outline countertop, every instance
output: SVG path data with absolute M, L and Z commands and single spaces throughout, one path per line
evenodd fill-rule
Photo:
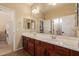
M 53 35 L 41 33 L 29 32 L 24 33 L 26 32 L 22 33 L 22 35 L 28 37 L 33 38 L 37 40 L 38 40 L 52 44 L 66 48 L 74 50 L 79 52 L 79 38 L 73 37 L 61 36 L 57 35 Z M 55 36 L 56 38 L 57 39 L 52 39 L 52 36 Z

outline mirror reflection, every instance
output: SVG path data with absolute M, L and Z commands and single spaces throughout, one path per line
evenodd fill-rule
M 76 26 L 76 22 L 75 15 L 67 15 L 69 16 L 65 16 L 60 18 L 53 19 L 53 21 L 51 22 L 55 23 L 51 26 L 53 26 L 54 34 L 66 36 L 76 36 L 76 30 L 75 32 L 76 28 L 75 30 Z
M 67 4 L 63 3 L 64 4 L 60 3 L 56 3 L 55 5 L 46 3 L 35 3 L 37 4 L 34 3 L 31 8 L 31 12 L 30 10 L 31 14 L 31 17 L 35 20 L 29 21 L 27 19 L 26 23 L 27 23 L 26 25 L 24 20 L 24 22 L 25 26 L 24 24 L 24 28 L 26 28 L 32 31 L 34 30 L 34 32 L 44 33 L 49 34 L 55 35 L 68 36 L 77 37 L 78 33 L 78 25 L 76 24 L 79 24 L 78 22 L 77 15 L 77 8 L 76 3 L 65 3 Z

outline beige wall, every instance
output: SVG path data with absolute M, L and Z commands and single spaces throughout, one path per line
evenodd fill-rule
M 45 15 L 45 19 L 48 19 L 46 20 L 51 19 L 58 17 L 70 15 L 75 14 L 76 6 L 76 4 L 75 3 L 71 3 L 69 4 L 63 4 L 63 5 L 59 7 L 57 5 L 57 8 L 51 8 L 53 9 L 49 11 L 44 14 Z M 54 5 L 53 7 L 55 7 Z
M 17 49 L 22 47 L 22 39 L 21 39 L 23 31 L 22 32 L 23 28 L 23 19 L 26 18 L 32 19 L 32 18 L 31 13 L 31 8 L 27 6 L 25 7 L 27 8 L 23 9 L 24 7 L 19 10 L 19 8 L 16 12 L 16 42 L 15 40 L 16 44 L 16 47 Z M 33 19 L 36 20 L 38 19 L 39 20 L 41 16 L 40 15 L 34 18 Z M 39 31 L 39 28 L 38 30 L 39 26 L 38 28 L 39 25 L 37 24 L 38 29 L 37 27 L 36 30 L 37 31 Z M 21 11 L 21 9 L 22 9 L 22 10 Z M 24 12 L 24 10 L 25 10 L 25 11 Z M 38 22 L 39 21 L 37 21 L 37 22 Z
M 15 14 L 16 18 L 15 16 L 16 20 L 15 19 L 16 28 L 16 36 L 15 45 L 16 49 L 23 47 L 22 46 L 22 39 L 21 39 L 23 27 L 22 28 L 23 23 L 22 23 L 24 18 L 31 18 L 30 13 L 30 9 L 27 5 L 25 9 L 24 8 L 24 7 L 17 8 L 15 11 L 16 13 Z

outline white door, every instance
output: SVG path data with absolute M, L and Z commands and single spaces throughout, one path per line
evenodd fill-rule
M 5 30 L 6 30 L 6 32 L 8 36 L 6 38 L 7 43 L 12 47 L 13 50 L 14 41 L 15 37 L 15 29 L 14 16 L 14 12 L 10 10 L 4 9 L 3 8 L 0 12 L 0 22 L 2 23 L 0 23 L 2 26 L 3 27 L 0 26 L 0 31 Z
M 5 19 L 6 19 L 6 17 L 5 13 L 4 13 L 0 11 L 0 41 L 6 41 L 5 37 L 5 33 L 6 23 L 7 23 Z

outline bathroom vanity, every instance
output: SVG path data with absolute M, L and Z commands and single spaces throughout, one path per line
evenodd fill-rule
M 30 19 L 24 18 L 23 23 L 23 29 L 22 33 L 23 45 L 24 50 L 25 50 L 33 56 L 33 55 L 38 56 L 79 56 L 79 24 L 78 26 L 79 22 L 79 19 L 77 19 L 76 11 L 74 8 L 73 12 L 72 12 L 69 7 L 66 11 L 66 8 L 63 13 L 61 10 L 61 13 L 58 9 L 58 8 L 53 10 L 53 9 L 52 7 L 49 11 L 48 9 L 48 14 L 46 11 L 45 15 L 41 16 L 38 15 L 40 14 L 36 14 L 32 13 L 32 15 L 33 19 Z M 32 9 L 36 8 L 36 6 L 32 6 Z M 60 8 L 59 8 L 59 9 L 63 10 Z M 37 15 L 38 17 L 38 18 L 36 17 Z
M 79 29 L 76 29 L 79 27 L 75 24 L 78 24 L 76 23 L 76 19 L 75 16 L 77 15 L 67 15 L 69 16 L 65 16 L 57 18 L 50 20 L 43 20 L 35 21 L 37 20 L 23 21 L 27 23 L 24 24 L 24 28 L 23 32 L 24 31 L 22 35 L 23 43 L 24 50 L 25 50 L 33 56 L 33 55 L 38 56 L 79 56 L 79 40 L 78 36 L 79 38 L 78 34 L 79 35 L 78 33 Z M 27 22 L 31 23 L 30 24 L 29 26 Z M 26 18 L 25 20 L 27 20 Z M 72 23 L 71 21 L 72 19 Z
M 35 33 L 26 33 L 28 34 L 24 33 L 23 33 L 22 38 L 23 40 L 23 44 L 24 50 L 31 54 L 32 56 L 36 55 L 34 56 L 79 56 L 79 51 L 78 42 L 78 38 L 72 38 L 73 39 L 72 40 L 71 39 L 71 38 L 62 37 L 61 36 L 57 36 L 55 40 L 54 38 L 53 40 L 52 35 L 45 34 Z M 72 41 L 70 41 L 68 40 L 71 40 Z

